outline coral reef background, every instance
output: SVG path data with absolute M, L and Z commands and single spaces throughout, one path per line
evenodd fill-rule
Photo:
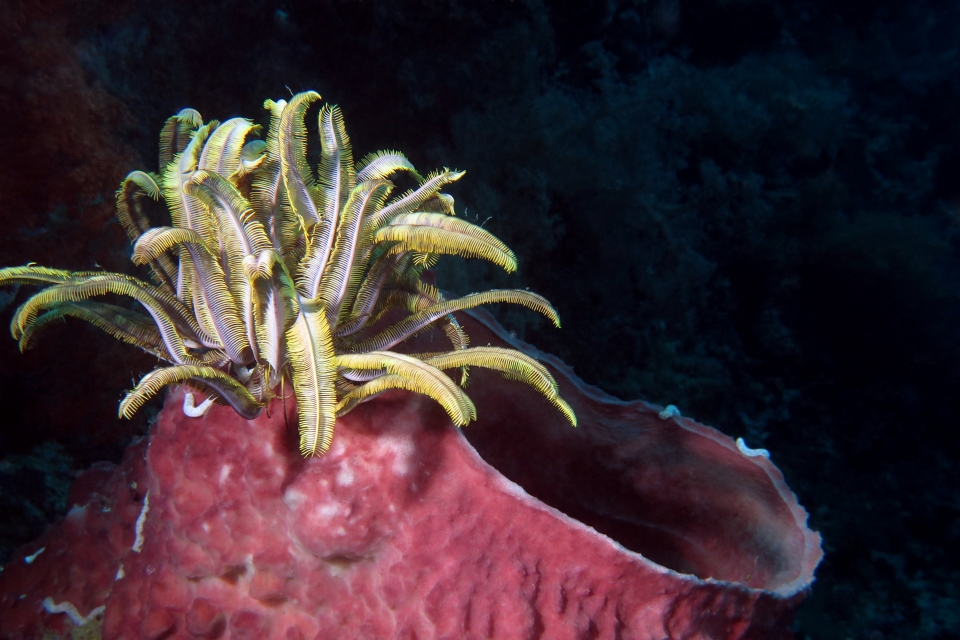
M 520 272 L 509 277 L 478 263 L 444 259 L 438 284 L 459 294 L 497 286 L 528 286 L 555 303 L 565 324 L 560 332 L 524 311 L 503 308 L 501 320 L 523 338 L 567 360 L 585 380 L 621 397 L 677 405 L 685 414 L 770 451 L 825 539 L 826 561 L 794 627 L 797 638 L 932 639 L 960 636 L 960 501 L 958 487 L 960 384 L 960 6 L 945 1 L 629 0 L 571 3 L 444 0 L 203 3 L 62 2 L 7 2 L 0 26 L 0 116 L 7 125 L 0 167 L 0 265 L 36 262 L 72 269 L 131 271 L 129 243 L 114 217 L 114 190 L 128 170 L 155 167 L 156 134 L 166 117 L 189 105 L 209 119 L 261 113 L 261 100 L 312 88 L 344 109 L 357 155 L 381 148 L 402 148 L 417 167 L 452 166 L 468 172 L 452 189 L 460 211 L 504 240 L 520 256 Z M 70 330 L 50 332 L 36 349 L 20 356 L 12 339 L 0 339 L 0 511 L 0 561 L 62 512 L 72 473 L 98 459 L 117 460 L 132 437 L 145 432 L 149 411 L 131 423 L 115 418 L 121 393 L 155 363 L 79 322 Z M 5 321 L 13 292 L 2 291 Z

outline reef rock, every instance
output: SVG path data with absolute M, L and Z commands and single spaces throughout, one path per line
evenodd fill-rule
M 469 392 L 477 406 L 479 421 L 458 431 L 432 399 L 404 392 L 387 392 L 340 419 L 330 452 L 320 458 L 299 457 L 293 402 L 274 401 L 268 413 L 251 422 L 218 405 L 198 419 L 183 415 L 184 390 L 172 391 L 148 439 L 130 448 L 120 466 L 100 465 L 82 474 L 72 491 L 70 512 L 41 538 L 21 549 L 0 575 L 0 637 L 22 639 L 85 629 L 106 638 L 625 638 L 789 638 L 788 626 L 821 557 L 819 536 L 806 527 L 806 515 L 768 458 L 737 446 L 720 433 L 642 402 L 622 403 L 586 386 L 556 359 L 536 353 L 553 372 L 581 422 L 575 430 L 535 390 L 474 367 Z M 507 342 L 531 352 L 529 347 L 507 337 L 487 315 L 462 316 L 475 344 Z

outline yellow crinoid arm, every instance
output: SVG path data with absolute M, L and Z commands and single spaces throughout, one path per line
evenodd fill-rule
M 295 252 L 298 239 L 302 233 L 300 223 L 292 208 L 286 195 L 281 172 L 281 164 L 279 148 L 279 126 L 283 109 L 286 103 L 267 100 L 263 105 L 270 113 L 270 119 L 263 150 L 264 160 L 253 176 L 250 191 L 250 200 L 256 214 L 261 219 L 274 247 L 281 255 L 288 270 L 292 273 L 296 270 Z
M 406 171 L 413 175 L 418 181 L 422 181 L 422 177 L 416 171 L 412 164 L 401 152 L 390 150 L 384 150 L 368 154 L 356 165 L 356 181 L 359 183 L 369 179 L 384 179 L 399 171 Z
M 193 134 L 185 149 L 174 157 L 173 161 L 161 168 L 161 191 L 170 213 L 173 226 L 192 229 L 202 235 L 206 241 L 210 242 L 209 231 L 206 221 L 207 214 L 197 200 L 185 192 L 184 188 L 196 170 L 203 147 L 211 132 L 218 125 L 217 121 L 213 121 L 198 128 Z
M 186 108 L 168 119 L 161 130 L 159 144 L 159 166 L 161 170 L 170 163 L 175 155 L 181 153 L 187 146 L 194 131 L 203 124 L 201 114 L 194 109 Z
M 138 206 L 137 198 L 144 196 L 156 201 L 160 195 L 160 188 L 157 182 L 158 177 L 143 171 L 136 170 L 128 174 L 117 191 L 117 215 L 119 221 L 127 233 L 132 243 L 150 226 L 149 222 Z
M 278 126 L 278 148 L 282 181 L 290 204 L 304 231 L 310 228 L 322 218 L 316 203 L 316 186 L 312 170 L 307 161 L 307 130 L 304 120 L 305 113 L 313 102 L 320 99 L 320 95 L 312 91 L 296 94 L 283 108 Z
M 73 272 L 66 270 L 49 268 L 34 264 L 0 269 L 0 286 L 13 284 L 34 285 L 46 285 L 80 281 L 92 276 L 103 275 L 102 271 Z
M 321 455 L 327 451 L 331 443 L 336 417 L 336 394 L 335 389 L 336 369 L 334 348 L 325 312 L 321 307 L 302 308 L 300 313 L 286 333 L 287 350 L 292 372 L 292 381 L 297 402 L 299 418 L 300 450 L 304 456 Z
M 136 242 L 140 235 L 149 229 L 151 224 L 142 204 L 144 197 L 158 201 L 160 194 L 159 177 L 142 171 L 134 171 L 126 176 L 117 193 L 117 218 L 127 233 L 131 242 Z M 178 276 L 177 264 L 170 255 L 162 255 L 150 263 L 155 280 L 170 291 L 175 293 Z
M 376 209 L 365 212 L 358 237 L 356 253 L 358 265 L 366 266 L 370 262 L 373 255 L 377 255 L 375 232 L 401 214 L 422 210 L 421 207 L 432 205 L 439 196 L 439 189 L 446 184 L 457 181 L 465 172 L 445 170 L 440 173 L 432 173 L 417 188 L 389 201 Z M 397 158 L 392 157 L 395 152 L 382 152 L 367 157 L 364 161 L 369 163 L 362 169 L 358 171 L 358 183 L 363 182 L 360 177 L 372 179 L 376 176 L 390 175 L 391 169 L 404 168 L 400 159 L 407 160 L 401 156 Z M 410 166 L 409 170 L 420 180 L 419 176 Z
M 248 134 L 260 128 L 245 118 L 232 118 L 223 123 L 213 131 L 203 148 L 198 164 L 199 169 L 228 178 L 237 172 L 241 165 L 241 151 L 245 143 Z
M 216 236 L 221 250 L 220 263 L 225 275 L 227 284 L 241 316 L 247 335 L 247 341 L 255 350 L 256 344 L 250 284 L 243 275 L 243 261 L 248 256 L 259 256 L 262 252 L 272 249 L 272 244 L 261 222 L 256 216 L 250 203 L 228 179 L 214 173 L 201 170 L 196 172 L 184 188 L 192 195 L 198 198 L 208 210 L 211 219 L 215 221 Z
M 209 213 L 210 224 L 220 242 L 227 249 L 229 262 L 240 264 L 246 255 L 257 255 L 260 251 L 273 247 L 263 225 L 257 218 L 250 203 L 230 181 L 216 174 L 200 170 L 195 173 L 189 182 L 184 185 L 186 192 L 201 201 Z
M 62 323 L 67 316 L 74 317 L 86 321 L 116 338 L 170 361 L 172 357 L 166 352 L 158 329 L 149 316 L 116 305 L 89 300 L 75 302 L 64 302 L 51 307 L 25 328 L 19 340 L 20 351 L 25 351 L 33 346 L 31 342 L 38 332 L 55 323 Z
M 392 241 L 398 244 L 391 250 L 396 252 L 413 251 L 429 254 L 440 254 L 457 255 L 468 258 L 483 258 L 498 265 L 509 273 L 515 271 L 517 266 L 515 255 L 504 243 L 485 230 L 464 220 L 441 213 L 411 213 L 396 216 L 390 224 L 377 231 L 374 237 L 376 242 L 385 242 Z
M 456 425 L 463 426 L 476 417 L 476 411 L 472 402 L 460 388 L 447 376 L 435 367 L 413 357 L 386 351 L 375 351 L 361 354 L 345 354 L 337 357 L 337 364 L 345 368 L 359 370 L 384 370 L 390 377 L 388 386 L 383 387 L 385 381 L 377 382 L 378 377 L 356 389 L 342 399 L 338 408 L 339 412 L 358 401 L 389 388 L 402 388 L 431 397 L 442 406 Z
M 467 366 L 475 366 L 492 369 L 503 373 L 506 377 L 524 382 L 534 387 L 562 412 L 573 425 L 577 426 L 577 419 L 571 407 L 559 395 L 556 381 L 544 366 L 531 357 L 519 351 L 496 347 L 474 347 L 428 357 L 425 362 L 440 369 L 449 369 Z
M 119 407 L 119 417 L 131 418 L 144 403 L 159 392 L 163 387 L 173 384 L 193 382 L 207 393 L 213 392 L 218 399 L 229 405 L 246 419 L 253 419 L 259 414 L 262 406 L 246 388 L 234 378 L 220 370 L 210 366 L 185 364 L 156 369 L 142 378 L 135 388 L 126 395 Z
M 178 245 L 185 249 L 181 257 L 182 265 L 190 265 L 194 287 L 192 300 L 196 317 L 200 320 L 206 332 L 215 334 L 219 346 L 223 347 L 235 363 L 246 364 L 252 359 L 252 347 L 243 316 L 238 308 L 238 302 L 230 292 L 223 269 L 199 234 L 188 229 L 158 227 L 150 230 L 141 236 L 134 248 L 133 259 L 135 263 L 146 262 L 158 253 Z M 242 264 L 238 276 L 243 282 Z
M 390 182 L 383 180 L 371 180 L 358 185 L 351 191 L 341 214 L 340 223 L 331 257 L 321 275 L 321 282 L 317 290 L 334 322 L 339 316 L 343 306 L 351 307 L 362 278 L 364 264 L 357 260 L 357 251 L 363 218 L 368 212 L 378 210 L 382 205 L 392 186 Z
M 210 337 L 202 332 L 194 317 L 180 301 L 164 290 L 129 276 L 107 272 L 74 281 L 70 281 L 50 287 L 34 295 L 18 308 L 13 317 L 10 327 L 15 339 L 19 339 L 28 326 L 36 320 L 38 314 L 65 302 L 78 302 L 103 295 L 114 294 L 133 298 L 140 302 L 153 318 L 168 350 L 180 363 L 192 360 L 185 348 L 182 335 L 211 347 Z
M 377 334 L 353 345 L 352 350 L 356 352 L 363 352 L 387 349 L 399 343 L 425 328 L 440 318 L 452 312 L 471 308 L 485 304 L 502 303 L 520 304 L 541 313 L 550 319 L 557 328 L 561 325 L 556 311 L 544 297 L 522 290 L 490 290 L 485 292 L 475 293 L 453 300 L 440 302 L 408 317 Z
M 457 181 L 464 175 L 465 171 L 458 171 L 445 169 L 441 172 L 431 173 L 418 188 L 394 199 L 375 215 L 370 218 L 365 224 L 365 231 L 372 233 L 391 221 L 395 217 L 402 214 L 418 211 L 423 204 L 434 198 L 441 188 L 447 184 Z
M 190 229 L 199 233 L 208 244 L 216 244 L 216 236 L 208 213 L 199 200 L 184 191 L 184 187 L 189 181 L 196 169 L 202 149 L 212 129 L 218 125 L 217 121 L 212 121 L 191 132 L 187 144 L 169 163 L 161 166 L 161 192 L 170 214 L 172 225 L 179 228 Z M 176 295 L 189 306 L 191 302 L 194 277 L 191 264 L 185 260 L 180 262 L 177 274 Z M 183 137 L 178 134 L 177 141 Z
M 277 251 L 269 250 L 261 253 L 259 257 L 249 256 L 244 261 L 245 274 L 250 284 L 253 297 L 253 320 L 257 350 L 260 360 L 268 363 L 274 372 L 280 372 L 285 352 L 284 335 L 293 323 L 300 311 L 294 284 Z
M 355 172 L 351 147 L 339 106 L 327 104 L 322 107 L 318 118 L 321 147 L 321 157 L 318 169 L 318 192 L 321 217 L 325 219 L 334 219 L 345 204 L 355 184 Z
M 350 319 L 369 318 L 373 312 L 384 286 L 400 259 L 400 254 L 382 258 L 383 259 L 371 260 L 363 263 L 366 272 L 351 303 Z M 345 319 L 341 328 L 345 327 L 350 321 Z M 357 331 L 362 327 L 358 326 L 353 328 L 351 332 Z

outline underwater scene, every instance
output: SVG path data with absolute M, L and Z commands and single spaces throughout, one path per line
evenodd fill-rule
M 0 192 L 0 349 L 0 638 L 626 638 L 941 640 L 960 636 L 960 119 L 960 5 L 942 1 L 630 0 L 548 2 L 543 0 L 346 0 L 179 3 L 24 1 L 7 3 L 0 21 L 0 107 L 6 124 Z

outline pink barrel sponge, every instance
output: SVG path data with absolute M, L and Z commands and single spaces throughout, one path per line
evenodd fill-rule
M 250 422 L 221 406 L 196 419 L 183 415 L 184 389 L 171 392 L 148 440 L 131 447 L 119 468 L 100 466 L 81 475 L 71 497 L 75 507 L 40 539 L 22 548 L 0 575 L 0 637 L 22 639 L 85 629 L 104 638 L 552 638 L 789 638 L 788 626 L 821 557 L 819 536 L 806 527 L 806 515 L 769 459 L 739 447 L 716 431 L 641 402 L 623 403 L 586 386 L 556 359 L 535 353 L 551 370 L 581 423 L 575 430 L 532 388 L 484 371 L 474 371 L 470 391 L 480 419 L 460 432 L 436 403 L 424 396 L 396 391 L 385 393 L 341 418 L 329 453 L 304 460 L 297 451 L 295 408 L 275 400 L 268 414 Z M 510 338 L 484 313 L 460 316 L 475 344 L 504 344 L 532 351 Z

